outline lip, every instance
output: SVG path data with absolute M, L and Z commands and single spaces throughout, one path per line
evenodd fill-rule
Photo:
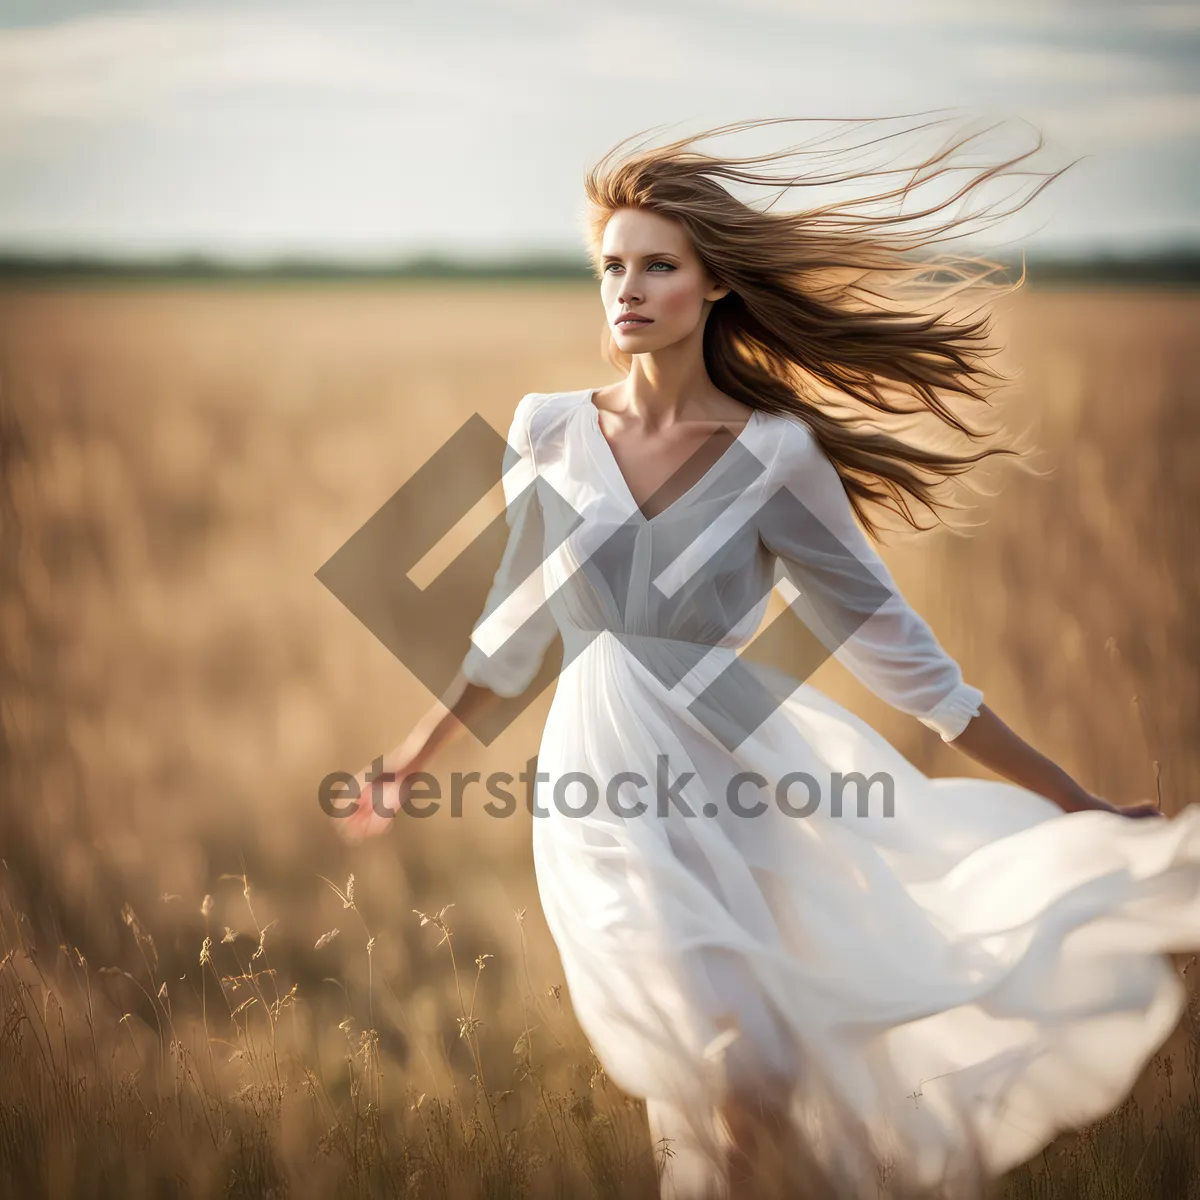
M 625 328 L 638 327 L 652 323 L 652 319 L 643 316 L 634 312 L 627 312 L 619 315 L 614 324 L 616 327 Z

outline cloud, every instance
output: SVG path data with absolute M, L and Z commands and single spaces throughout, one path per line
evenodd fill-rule
M 1196 138 L 1200 135 L 1200 95 L 1174 92 L 1105 97 L 1067 108 L 1050 108 L 1040 115 L 1039 124 L 1048 132 L 1070 138 L 1078 149 L 1087 152 L 1113 152 L 1121 147 Z
M 976 0 L 839 0 L 652 0 L 621 10 L 537 0 L 456 0 L 451 6 L 361 2 L 239 11 L 230 8 L 96 9 L 72 19 L 0 30 L 0 243 L 179 244 L 194 248 L 390 250 L 424 239 L 509 249 L 576 242 L 579 181 L 586 162 L 628 135 L 651 129 L 669 137 L 747 117 L 829 118 L 978 112 L 990 119 L 1023 118 L 1058 142 L 1058 158 L 1095 152 L 1094 187 L 1075 202 L 1069 231 L 1129 228 L 1128 206 L 1175 221 L 1194 195 L 1174 163 L 1200 127 L 1191 66 L 1197 5 L 1122 6 L 1110 0 L 991 4 Z M 773 148 L 826 131 L 797 125 L 767 128 L 718 147 L 733 152 Z M 1112 186 L 1133 148 L 1155 152 L 1139 159 L 1141 198 Z
M 1055 87 L 1089 85 L 1107 88 L 1135 85 L 1154 80 L 1154 64 L 1140 55 L 1113 48 L 1078 48 L 1028 42 L 999 42 L 978 47 L 970 55 L 971 69 L 985 75 L 1008 80 L 1025 79 L 1050 83 Z
M 147 110 L 149 106 L 243 90 L 301 90 L 314 99 L 338 93 L 377 100 L 406 99 L 425 103 L 483 101 L 487 98 L 486 76 L 469 68 L 479 65 L 480 47 L 465 39 L 458 47 L 425 45 L 414 33 L 380 42 L 348 25 L 287 14 L 249 15 L 127 12 L 83 18 L 48 26 L 0 31 L 0 115 L 7 119 L 67 118 L 92 122 Z

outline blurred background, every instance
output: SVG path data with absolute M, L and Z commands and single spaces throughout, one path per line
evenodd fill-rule
M 604 313 L 582 249 L 582 175 L 614 142 L 655 125 L 672 137 L 737 119 L 897 117 L 949 109 L 1043 133 L 1043 169 L 1073 166 L 980 247 L 1027 266 L 1026 286 L 995 305 L 996 367 L 1017 380 L 995 400 L 1003 422 L 1032 433 L 1044 477 L 1001 473 L 969 539 L 943 531 L 895 540 L 882 551 L 903 589 L 1000 716 L 1092 790 L 1120 804 L 1155 796 L 1169 813 L 1200 796 L 1197 484 L 1200 238 L 1200 4 L 714 0 L 617 6 L 526 0 L 265 5 L 0 0 L 0 1017 L 0 1183 L 4 1195 L 633 1194 L 654 1193 L 642 1112 L 606 1082 L 575 1025 L 533 883 L 529 815 L 439 814 L 351 850 L 334 838 L 316 791 L 328 771 L 355 770 L 399 741 L 434 698 L 317 580 L 314 573 L 474 413 L 503 433 L 522 394 L 599 386 L 616 377 L 599 355 Z M 1168 1054 L 1138 1084 L 1145 1140 L 1064 1143 L 1029 1169 L 1079 1189 L 1083 1169 L 1140 1195 L 1167 1195 L 1200 1153 L 1179 1117 L 1196 1095 Z M 917 722 L 889 709 L 831 662 L 812 681 L 870 721 L 930 775 L 981 772 Z M 441 771 L 520 770 L 536 752 L 550 688 L 488 747 L 466 736 L 444 753 Z M 503 509 L 498 485 L 455 535 L 468 539 Z M 740 142 L 753 150 L 807 135 L 790 128 Z

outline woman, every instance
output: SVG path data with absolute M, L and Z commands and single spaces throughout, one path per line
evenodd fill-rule
M 805 1196 L 970 1196 L 1055 1137 L 1116 1107 L 1181 1016 L 1185 995 L 1167 952 L 1200 948 L 1200 807 L 1166 820 L 1151 803 L 1119 808 L 1092 794 L 1006 727 L 900 594 L 871 543 L 873 507 L 892 508 L 914 525 L 907 499 L 938 506 L 934 486 L 1005 446 L 960 456 L 907 444 L 853 413 L 929 413 L 974 438 L 944 394 L 983 399 L 986 320 L 963 324 L 896 305 L 880 281 L 930 274 L 909 252 L 904 217 L 861 216 L 853 202 L 785 214 L 758 210 L 718 182 L 795 185 L 755 168 L 794 151 L 737 160 L 697 154 L 686 140 L 602 162 L 588 175 L 592 246 L 613 360 L 626 374 L 610 387 L 523 396 L 509 430 L 508 545 L 453 690 L 382 764 L 395 776 L 381 816 L 364 796 L 341 830 L 351 840 L 386 829 L 406 780 L 486 708 L 528 689 L 555 634 L 563 636 L 563 665 L 541 743 L 534 846 L 538 885 L 577 1016 L 612 1079 L 647 1102 L 652 1139 L 668 1139 L 663 1196 L 746 1195 L 791 1172 Z M 1010 782 L 927 778 L 871 728 L 792 673 L 737 658 L 760 624 L 777 578 L 808 632 L 801 677 L 831 651 L 871 689 Z M 939 264 L 962 286 L 975 260 Z

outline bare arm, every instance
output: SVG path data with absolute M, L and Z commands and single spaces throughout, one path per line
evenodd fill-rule
M 1122 812 L 1128 815 L 1153 815 L 1158 809 L 1152 804 L 1117 807 L 1090 793 L 1060 767 L 1032 747 L 1010 728 L 985 704 L 981 704 L 978 715 L 972 718 L 960 734 L 948 743 L 982 765 L 1010 781 L 1050 800 L 1068 813 L 1096 809 Z
M 385 774 L 419 771 L 441 749 L 457 739 L 468 727 L 473 716 L 495 707 L 502 699 L 490 689 L 469 683 L 460 671 L 455 677 L 442 700 L 437 701 L 417 723 L 403 741 L 383 757 L 382 769 Z
M 407 790 L 406 777 L 420 773 L 441 748 L 458 738 L 466 729 L 471 717 L 498 704 L 501 698 L 490 689 L 469 683 L 460 671 L 451 684 L 444 697 L 435 703 L 397 746 L 359 771 L 355 777 L 359 794 L 349 809 L 336 815 L 335 829 L 340 837 L 352 843 L 386 831 L 402 806 Z

